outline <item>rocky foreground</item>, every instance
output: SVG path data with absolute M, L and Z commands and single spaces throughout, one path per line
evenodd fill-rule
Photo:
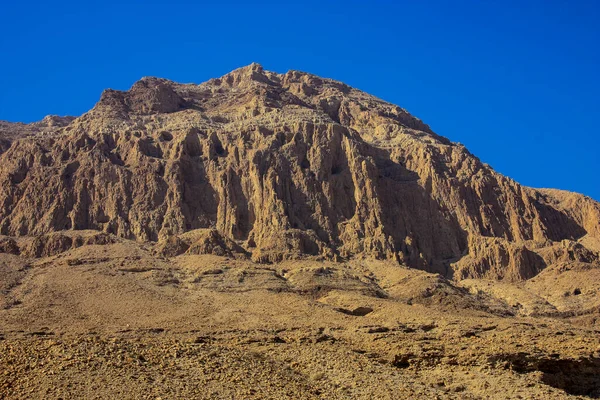
M 295 71 L 277 75 L 254 64 L 201 84 L 179 84 L 158 78 L 144 78 L 126 92 L 106 90 L 95 107 L 79 118 L 50 116 L 35 124 L 0 124 L 0 398 L 539 398 L 600 398 L 600 204 L 585 196 L 556 190 L 527 188 L 497 173 L 462 147 L 440 136 L 404 110 L 341 83 Z
M 509 285 L 485 281 L 451 282 L 438 275 L 401 267 L 391 261 L 357 260 L 339 263 L 301 260 L 268 265 L 222 256 L 187 254 L 169 258 L 158 255 L 156 247 L 82 231 L 76 235 L 88 242 L 100 241 L 109 244 L 87 244 L 47 257 L 35 258 L 1 254 L 0 393 L 7 398 L 374 398 L 535 398 L 600 397 L 600 331 L 574 315 L 557 311 L 561 304 L 548 302 L 558 293 L 540 296 L 539 285 Z M 581 293 L 582 298 L 581 303 L 592 302 L 592 297 Z M 555 290 L 569 290 L 565 284 Z

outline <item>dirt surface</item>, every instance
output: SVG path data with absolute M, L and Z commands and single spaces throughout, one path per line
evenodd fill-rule
M 301 259 L 270 265 L 212 255 L 182 255 L 170 258 L 157 255 L 158 248 L 116 238 L 113 244 L 82 246 L 50 257 L 34 258 L 4 254 L 0 256 L 1 289 L 0 334 L 0 396 L 7 398 L 163 398 L 538 398 L 600 397 L 600 331 L 592 325 L 552 313 L 564 305 L 549 302 L 534 318 L 526 314 L 542 300 L 525 287 L 510 286 L 487 289 L 487 281 L 451 282 L 437 275 L 401 267 L 391 262 L 367 260 L 338 263 Z M 511 290 L 521 293 L 519 305 L 507 301 Z

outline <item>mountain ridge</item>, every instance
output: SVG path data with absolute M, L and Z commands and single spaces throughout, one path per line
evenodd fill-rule
M 44 124 L 20 126 L 0 125 L 0 159 L 4 165 L 0 171 L 0 233 L 8 236 L 42 235 L 67 229 L 93 229 L 129 239 L 160 242 L 169 254 L 169 243 L 177 243 L 178 251 L 188 251 L 191 244 L 176 238 L 188 231 L 207 229 L 215 230 L 205 239 L 219 244 L 232 239 L 258 263 L 306 257 L 332 260 L 365 257 L 384 259 L 449 276 L 521 280 L 528 279 L 559 260 L 579 262 L 582 254 L 592 254 L 589 262 L 598 263 L 600 205 L 582 195 L 527 188 L 493 170 L 462 146 L 434 133 L 426 124 L 403 109 L 339 82 L 296 71 L 279 74 L 267 71 L 255 63 L 200 84 L 181 84 L 155 77 L 141 78 L 128 91 L 105 90 L 93 109 L 73 120 L 50 117 Z

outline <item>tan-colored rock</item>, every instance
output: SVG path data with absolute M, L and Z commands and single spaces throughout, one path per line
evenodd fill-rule
M 4 253 L 18 255 L 20 254 L 20 250 L 18 245 L 16 241 L 12 238 L 6 237 L 1 237 L 0 240 L 0 253 Z
M 54 256 L 72 249 L 86 245 L 103 245 L 112 244 L 118 241 L 113 236 L 105 233 L 100 233 L 92 231 L 71 231 L 67 232 L 58 232 L 36 236 L 25 242 L 22 247 L 21 254 L 28 257 L 36 258 Z
M 175 247 L 164 254 L 177 254 L 183 249 L 173 237 L 198 229 L 209 229 L 230 245 L 198 244 L 196 252 L 211 253 L 215 248 L 239 246 L 257 262 L 271 262 L 308 257 L 332 260 L 375 257 L 449 276 L 518 280 L 529 279 L 557 259 L 570 258 L 546 251 L 567 240 L 586 254 L 584 262 L 597 262 L 600 239 L 600 204 L 578 194 L 526 188 L 499 174 L 470 154 L 464 147 L 435 134 L 428 126 L 402 109 L 339 82 L 296 71 L 280 74 L 265 71 L 256 63 L 199 85 L 178 83 L 156 78 L 144 78 L 124 92 L 107 89 L 94 109 L 74 120 L 52 117 L 31 125 L 1 123 L 0 136 L 7 143 L 0 157 L 0 234 L 14 236 L 41 235 L 59 231 L 90 229 L 141 241 L 168 241 Z

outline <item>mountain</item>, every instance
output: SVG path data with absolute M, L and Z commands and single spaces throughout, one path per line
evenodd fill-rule
M 168 253 L 187 251 L 189 246 L 176 236 L 195 229 L 212 229 L 219 241 L 230 240 L 256 262 L 266 263 L 309 256 L 332 261 L 361 257 L 394 260 L 401 264 L 449 276 L 521 280 L 530 278 L 556 262 L 597 262 L 600 245 L 600 205 L 585 196 L 553 190 L 537 190 L 521 186 L 480 161 L 464 147 L 434 133 L 427 125 L 402 109 L 339 82 L 296 71 L 280 74 L 265 71 L 259 64 L 253 64 L 202 84 L 180 84 L 157 78 L 143 78 L 126 91 L 105 90 L 94 108 L 79 118 L 50 117 L 31 125 L 1 123 L 2 150 L 0 176 L 0 234 L 15 236 L 38 235 L 59 231 L 92 229 L 139 241 L 163 241 Z
M 303 399 L 490 398 L 579 399 L 600 397 L 600 204 L 584 196 L 557 190 L 527 188 L 499 174 L 459 145 L 437 134 L 407 111 L 339 82 L 296 71 L 278 75 L 254 64 L 201 84 L 180 84 L 157 78 L 143 78 L 127 91 L 105 90 L 92 110 L 77 118 L 49 116 L 33 124 L 0 123 L 0 398 L 98 398 Z

